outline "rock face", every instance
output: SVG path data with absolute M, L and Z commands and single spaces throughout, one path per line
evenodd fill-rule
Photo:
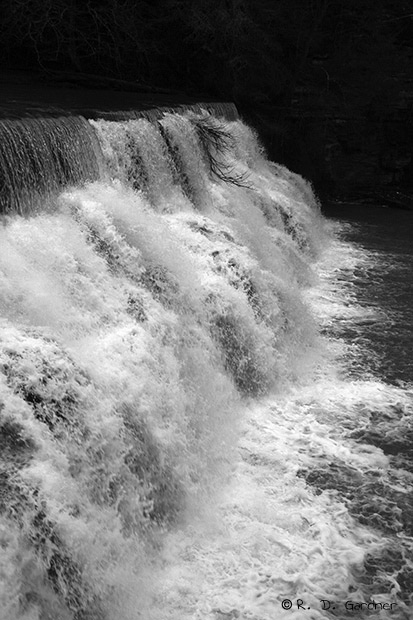
M 398 110 L 394 110 L 391 118 L 385 120 L 368 118 L 367 116 L 332 116 L 319 114 L 313 117 L 295 115 L 287 121 L 281 144 L 278 137 L 274 150 L 276 159 L 278 152 L 289 167 L 311 179 L 319 190 L 327 194 L 350 198 L 357 197 L 390 187 L 402 187 L 407 191 L 412 186 L 413 170 L 412 156 L 413 128 L 404 118 L 397 118 Z M 408 108 L 399 112 L 407 116 Z
M 326 165 L 337 191 L 341 193 L 357 192 L 392 185 L 397 185 L 407 181 L 407 172 L 412 159 L 411 146 L 412 129 L 406 133 L 406 126 L 401 119 L 393 118 L 384 121 L 362 118 L 354 119 L 334 120 L 329 129 L 330 138 L 326 146 Z
M 271 159 L 285 163 L 288 167 L 310 179 L 318 190 L 325 195 L 352 199 L 362 197 L 389 187 L 398 187 L 407 194 L 413 189 L 413 160 L 412 155 L 413 133 L 412 113 L 413 105 L 413 84 L 405 75 L 394 78 L 397 95 L 387 102 L 383 101 L 363 102 L 357 99 L 357 93 L 349 91 L 336 96 L 307 88 L 297 93 L 288 108 L 275 110 L 263 109 L 254 115 L 254 110 L 249 111 L 248 120 L 254 124 L 265 141 Z

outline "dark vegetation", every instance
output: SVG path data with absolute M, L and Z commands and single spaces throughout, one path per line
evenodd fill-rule
M 242 187 L 249 187 L 246 177 L 241 175 L 237 175 L 223 160 L 222 156 L 234 147 L 233 140 L 230 133 L 225 131 L 222 126 L 217 124 L 215 119 L 211 116 L 202 118 L 194 115 L 193 120 L 201 147 L 203 151 L 208 169 L 212 175 L 220 179 L 225 182 Z
M 313 179 L 319 190 L 359 195 L 379 185 L 404 185 L 408 189 L 413 170 L 411 154 L 413 86 L 412 62 L 413 42 L 413 0 L 214 0 L 89 0 L 5 0 L 0 31 L 1 53 L 9 67 L 39 70 L 56 76 L 56 72 L 77 75 L 92 74 L 108 79 L 124 80 L 143 91 L 161 92 L 178 90 L 196 96 L 207 96 L 235 102 L 244 117 L 258 128 L 272 157 Z

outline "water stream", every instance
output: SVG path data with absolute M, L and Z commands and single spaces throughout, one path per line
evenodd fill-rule
M 344 213 L 325 220 L 308 182 L 266 159 L 254 133 L 239 120 L 229 121 L 190 111 L 156 118 L 118 121 L 50 118 L 48 122 L 7 121 L 0 129 L 4 136 L 0 166 L 5 183 L 2 198 L 3 221 L 0 236 L 0 620 L 319 620 L 325 618 L 412 618 L 413 550 L 411 329 L 412 263 L 408 213 L 390 238 L 387 217 L 355 222 Z

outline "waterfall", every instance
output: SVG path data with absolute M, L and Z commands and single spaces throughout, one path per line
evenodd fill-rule
M 250 580 L 268 580 L 265 554 L 283 555 L 288 547 L 306 545 L 305 520 L 316 519 L 329 544 L 307 553 L 319 557 L 307 572 L 308 581 L 327 580 L 330 569 L 338 580 L 341 569 L 323 554 L 346 554 L 348 564 L 359 561 L 367 534 L 360 534 L 359 548 L 349 532 L 351 527 L 336 504 L 312 497 L 316 507 L 305 511 L 300 527 L 299 501 L 309 502 L 311 493 L 303 482 L 310 461 L 293 466 L 300 447 L 289 440 L 289 423 L 306 439 L 305 421 L 297 416 L 298 389 L 301 395 L 330 362 L 317 325 L 310 292 L 321 278 L 312 267 L 330 237 L 309 183 L 280 165 L 268 162 L 254 132 L 239 119 L 203 109 L 170 111 L 121 120 L 87 120 L 81 117 L 3 121 L 0 126 L 3 225 L 0 231 L 0 620 L 124 620 L 172 618 L 284 618 L 275 589 L 257 615 L 240 611 L 231 603 L 212 604 L 219 592 L 209 591 L 210 604 L 197 602 L 202 586 L 191 592 L 191 569 L 196 583 L 203 541 L 222 527 L 217 521 L 222 497 L 229 538 L 213 549 L 230 593 L 235 563 L 252 563 L 243 576 L 246 591 Z M 262 476 L 262 491 L 253 491 L 254 475 L 247 473 L 252 463 L 270 465 L 279 485 L 285 478 L 293 496 L 273 512 L 274 499 Z M 284 565 L 279 584 L 298 583 L 297 558 Z M 259 511 L 261 532 L 246 518 L 238 504 Z M 247 410 L 258 412 L 245 440 Z M 214 569 L 206 561 L 204 577 L 209 584 Z M 279 453 L 264 448 L 272 437 Z M 252 575 L 254 561 L 261 563 L 258 575 Z M 238 561 L 231 549 L 237 535 Z M 317 593 L 333 598 L 327 587 Z M 288 493 L 281 485 L 272 492 Z M 179 555 L 189 569 L 175 561 Z M 240 451 L 245 457 L 237 470 Z M 266 539 L 269 550 L 259 551 Z
M 67 184 L 74 185 L 87 181 L 97 180 L 100 176 L 100 149 L 94 133 L 86 119 L 80 116 L 67 116 L 58 118 L 6 119 L 0 121 L 0 134 L 2 146 L 0 150 L 0 178 L 1 182 L 0 199 L 0 213 L 24 213 L 28 210 L 32 211 L 37 208 L 44 208 L 44 202 Z

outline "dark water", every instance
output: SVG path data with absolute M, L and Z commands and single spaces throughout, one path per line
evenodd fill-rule
M 376 207 L 348 206 L 331 212 L 332 217 L 347 225 L 341 234 L 342 238 L 356 245 L 366 251 L 370 260 L 355 270 L 352 280 L 355 298 L 360 305 L 369 307 L 377 312 L 377 317 L 371 319 L 371 323 L 356 326 L 353 336 L 362 343 L 366 352 L 363 358 L 365 368 L 384 380 L 395 384 L 406 381 L 412 382 L 413 376 L 413 212 Z M 346 334 L 351 339 L 352 333 Z
M 373 551 L 367 551 L 358 578 L 370 600 L 378 600 L 377 596 L 387 592 L 381 600 L 402 600 L 408 608 L 396 607 L 402 618 L 411 618 L 411 598 L 413 590 L 413 495 L 412 491 L 413 475 L 413 366 L 412 359 L 413 335 L 413 213 L 376 207 L 358 207 L 347 205 L 327 212 L 334 224 L 336 239 L 341 240 L 336 249 L 333 274 L 327 277 L 343 304 L 324 323 L 324 332 L 329 342 L 342 342 L 343 348 L 335 358 L 340 361 L 341 375 L 347 388 L 342 394 L 342 407 L 338 408 L 335 422 L 344 441 L 356 442 L 351 449 L 354 453 L 376 447 L 385 455 L 387 462 L 351 463 L 351 458 L 336 456 L 298 473 L 320 493 L 332 491 L 342 498 L 350 513 L 357 522 L 381 534 L 381 547 Z M 391 618 L 397 612 L 388 608 L 378 617 Z M 352 408 L 356 416 L 348 415 Z

